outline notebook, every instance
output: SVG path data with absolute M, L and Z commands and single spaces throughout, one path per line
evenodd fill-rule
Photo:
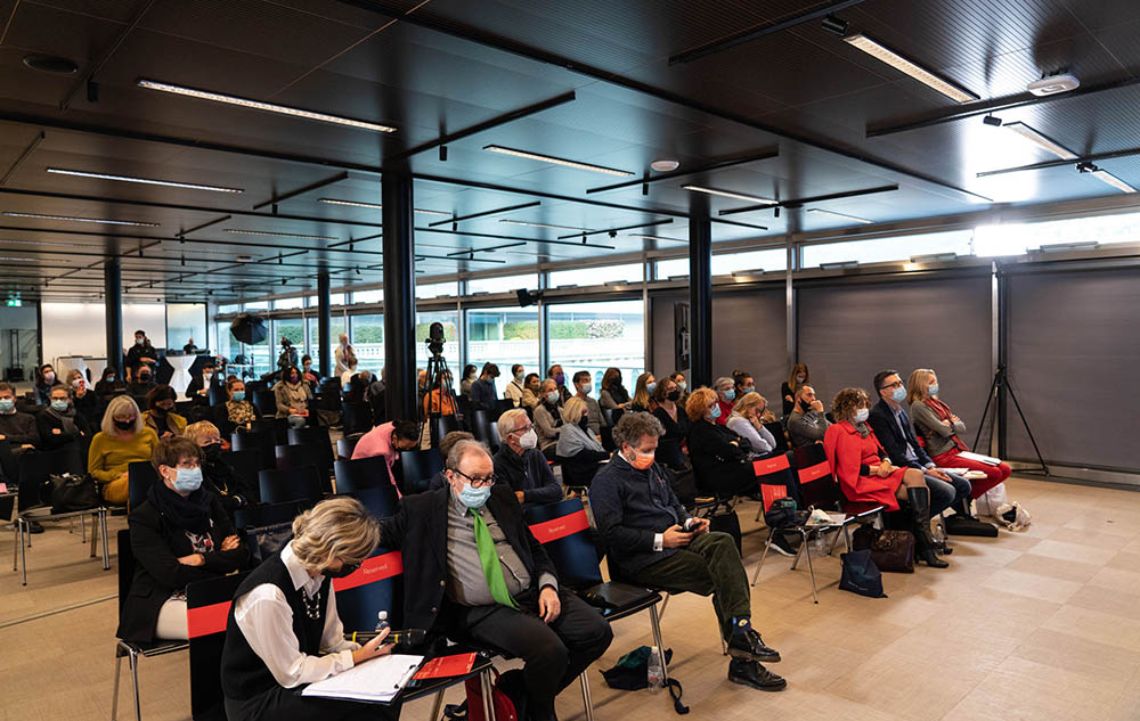
M 348 670 L 308 686 L 302 691 L 302 695 L 347 700 L 381 703 L 392 702 L 416 672 L 423 660 L 423 656 L 403 655 L 388 655 L 369 660 Z

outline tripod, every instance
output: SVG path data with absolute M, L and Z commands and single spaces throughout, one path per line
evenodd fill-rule
M 1041 470 L 1047 477 L 1051 474 L 1044 460 L 1034 436 L 1022 410 L 1012 386 L 1009 382 L 1005 365 L 1000 365 L 995 373 L 983 412 L 979 422 L 977 434 L 972 448 L 977 452 L 982 431 L 986 426 L 986 421 L 991 409 L 991 403 L 994 410 L 994 417 L 990 419 L 986 450 L 992 445 L 993 436 L 998 404 L 994 402 L 1004 388 L 1012 401 L 1023 426 L 1032 445 L 1040 465 L 1040 469 L 1033 468 L 1032 471 Z
M 427 367 L 428 381 L 426 390 L 428 411 L 423 422 L 429 423 L 430 441 L 432 447 L 437 447 L 441 438 L 437 438 L 439 428 L 437 423 L 433 422 L 443 416 L 443 409 L 445 402 L 449 402 L 453 414 L 457 413 L 457 401 L 451 384 L 452 376 L 447 363 L 441 352 L 429 346 L 432 354 Z

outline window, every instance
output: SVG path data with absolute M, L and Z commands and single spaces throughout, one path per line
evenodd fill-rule
M 425 341 L 429 336 L 429 330 L 432 323 L 438 322 L 442 324 L 444 332 L 445 342 L 443 357 L 448 364 L 458 391 L 458 383 L 462 369 L 457 365 L 461 362 L 458 338 L 458 311 L 416 312 L 416 325 L 413 339 L 415 344 L 417 368 L 426 368 L 430 354 Z
M 379 373 L 385 362 L 384 337 L 384 314 L 350 315 L 351 329 L 351 340 L 358 359 L 360 369 L 366 369 Z
M 688 257 L 682 257 L 656 261 L 656 278 L 659 280 L 666 280 L 673 278 L 688 277 L 690 270 L 690 262 Z
M 622 372 L 624 385 L 632 392 L 636 377 L 644 371 L 644 308 L 641 300 L 551 305 L 548 309 L 550 364 L 561 364 L 569 381 L 576 371 L 588 370 L 593 376 L 595 398 L 599 395 L 602 376 L 607 367 L 618 367 Z
M 503 307 L 467 311 L 468 362 L 481 368 L 484 363 L 491 362 L 499 366 L 502 375 L 496 385 L 501 394 L 510 379 L 510 366 L 516 363 L 522 363 L 527 370 L 537 372 L 539 359 L 539 326 L 538 313 L 535 308 Z
M 269 301 L 257 301 L 255 302 L 251 302 L 245 303 L 243 307 L 246 312 L 262 310 L 268 310 L 269 306 Z
M 181 350 L 186 343 L 192 338 L 195 344 L 203 350 L 208 348 L 208 341 L 206 335 L 206 308 L 204 304 L 195 304 L 167 303 L 166 308 L 166 321 L 167 325 L 165 344 L 167 348 Z
M 711 262 L 711 272 L 712 276 L 727 275 L 737 272 L 762 270 L 767 272 L 786 270 L 787 265 L 785 248 L 780 247 L 753 251 L 713 254 Z M 689 273 L 689 257 L 681 257 L 656 261 L 657 279 L 662 280 L 678 277 L 687 277 Z
M 276 352 L 280 353 L 280 341 L 283 335 L 296 347 L 298 354 L 298 363 L 307 352 L 304 323 L 303 319 L 299 318 L 275 320 L 273 324 L 273 333 L 270 339 L 275 345 Z M 273 365 L 276 367 L 276 357 Z
M 1140 242 L 1140 213 L 1121 214 L 1029 223 L 1013 223 L 979 226 L 974 230 L 974 252 L 979 256 L 1019 255 L 1031 250 L 1070 249 L 1093 248 L 1096 244 L 1103 245 Z
M 383 289 L 375 289 L 377 290 L 357 291 L 352 292 L 352 304 L 379 303 L 383 302 Z
M 258 377 L 276 369 L 276 358 L 273 354 L 275 348 L 268 336 L 264 341 L 255 345 L 242 344 L 243 353 L 254 377 Z
M 447 296 L 458 296 L 458 284 L 456 280 L 448 282 L 422 285 L 418 283 L 415 286 L 415 297 L 418 299 L 428 299 Z
M 804 246 L 802 250 L 803 268 L 818 267 L 824 264 L 857 261 L 861 263 L 871 263 L 908 260 L 917 257 L 955 253 L 960 256 L 972 255 L 972 230 L 947 231 L 914 235 Z
M 219 314 L 232 314 L 241 312 L 241 304 L 228 304 L 219 306 L 218 311 Z
M 334 313 L 331 318 L 330 331 L 330 336 L 328 340 L 330 372 L 335 370 L 333 352 L 339 344 L 339 336 L 343 333 L 347 333 L 347 329 L 344 314 Z M 318 319 L 310 316 L 307 320 L 309 343 L 308 352 L 314 359 L 314 364 L 319 367 L 319 359 L 320 345 L 318 329 Z
M 345 304 L 345 293 L 330 293 L 330 306 L 341 306 Z M 305 302 L 309 308 L 319 308 L 318 295 L 310 295 L 305 298 Z
M 643 263 L 635 263 L 611 266 L 582 268 L 550 272 L 549 286 L 553 288 L 568 286 L 593 286 L 622 281 L 633 283 L 640 283 L 643 279 L 644 267 Z
M 467 292 L 470 296 L 482 292 L 493 294 L 514 292 L 519 289 L 533 289 L 538 287 L 537 274 L 523 274 L 511 276 L 473 279 L 468 281 Z
M 296 297 L 292 298 L 278 299 L 273 301 L 273 308 L 276 310 L 280 310 L 301 309 L 304 304 L 304 297 Z
M 233 338 L 230 331 L 230 323 L 227 321 L 215 323 L 215 353 L 227 359 L 232 360 L 234 351 L 238 344 Z

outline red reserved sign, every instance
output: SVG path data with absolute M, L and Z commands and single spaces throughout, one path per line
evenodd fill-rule
M 368 558 L 364 561 L 359 569 L 350 575 L 343 578 L 333 579 L 333 588 L 338 593 L 403 574 L 402 555 L 398 550 L 384 554 Z
M 583 509 L 568 515 L 549 521 L 534 524 L 529 527 L 533 535 L 540 543 L 544 544 L 564 538 L 589 528 L 589 522 L 585 510 Z
M 233 601 L 225 601 L 219 603 L 188 609 L 187 614 L 188 635 L 190 639 L 213 635 L 225 631 L 229 612 Z
M 760 459 L 753 461 L 754 472 L 756 476 L 763 476 L 789 469 L 790 465 L 788 458 L 786 454 L 781 454 L 770 458 Z
M 812 466 L 798 470 L 798 476 L 801 483 L 808 483 L 830 475 L 831 471 L 830 464 L 825 461 Z

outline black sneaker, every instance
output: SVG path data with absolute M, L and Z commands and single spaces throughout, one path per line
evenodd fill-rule
M 44 527 L 39 523 L 33 520 L 27 520 L 26 524 L 28 532 L 32 534 L 41 534 L 45 532 Z
M 762 665 L 755 661 L 734 658 L 730 662 L 728 676 L 730 682 L 749 686 L 758 690 L 775 692 L 784 690 L 787 685 L 786 680 L 768 670 Z
M 798 550 L 789 540 L 787 534 L 775 531 L 771 531 L 772 535 L 771 549 L 780 554 L 786 557 L 793 557 L 797 554 Z
M 728 643 L 728 649 L 729 655 L 736 659 L 770 662 L 779 662 L 781 658 L 779 653 L 765 644 L 759 634 L 750 625 L 736 629 Z
M 985 537 L 998 537 L 998 529 L 993 525 L 974 518 L 955 514 L 944 519 L 947 534 L 951 535 Z

